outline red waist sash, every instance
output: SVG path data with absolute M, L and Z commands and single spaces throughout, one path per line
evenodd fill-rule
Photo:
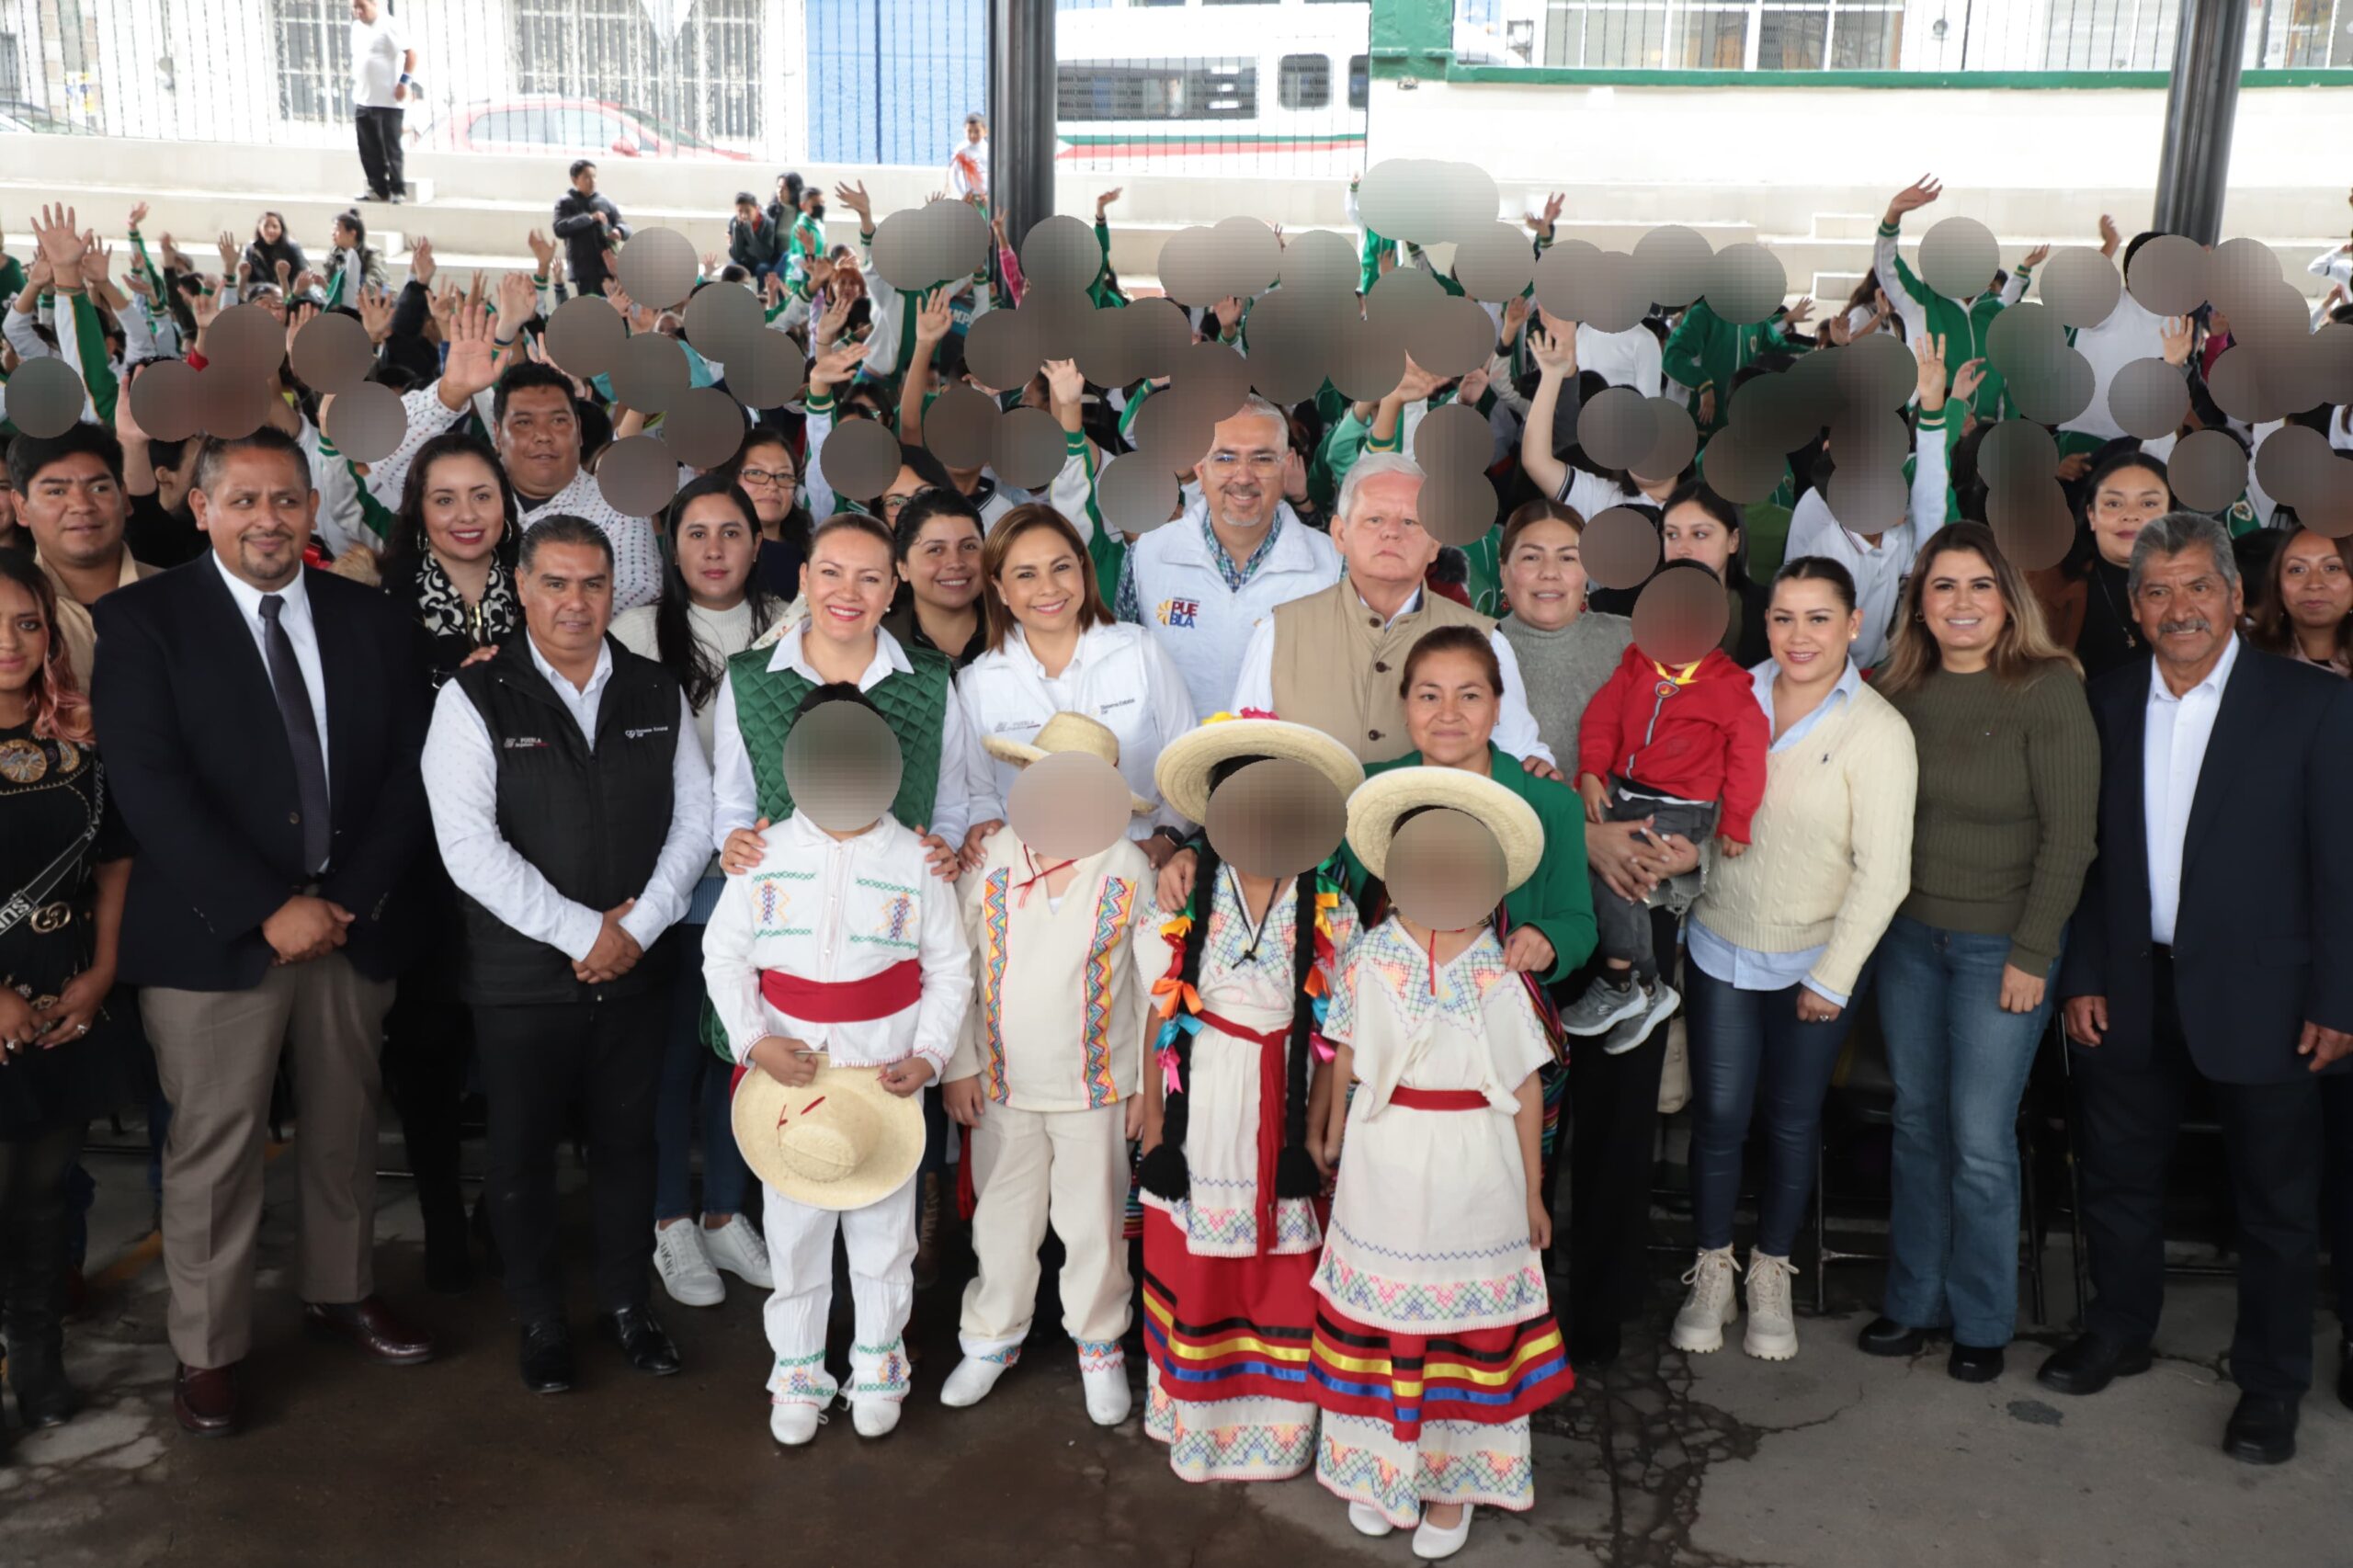
M 792 1017 L 813 1023 L 851 1023 L 883 1019 L 919 1003 L 922 988 L 921 962 L 911 958 L 865 979 L 832 983 L 810 980 L 778 971 L 761 971 L 761 993 L 770 1006 Z
M 1490 1102 L 1483 1093 L 1474 1090 L 1429 1090 L 1402 1086 L 1392 1091 L 1390 1100 L 1391 1105 L 1429 1111 L 1472 1111 L 1490 1108 Z

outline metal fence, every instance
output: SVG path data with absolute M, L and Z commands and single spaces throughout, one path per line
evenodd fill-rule
M 1892 71 L 2025 73 L 2161 71 L 2171 68 L 2179 0 L 1455 0 L 1455 59 L 1466 64 L 1653 71 Z M 2251 68 L 2353 67 L 2353 0 L 2248 0 L 2245 65 Z

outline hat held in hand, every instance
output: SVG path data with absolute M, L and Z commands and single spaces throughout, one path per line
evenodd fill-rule
M 922 1112 L 915 1096 L 895 1096 L 881 1085 L 875 1067 L 835 1067 L 822 1053 L 816 1077 L 809 1085 L 786 1086 L 756 1065 L 748 1069 L 735 1089 L 731 1108 L 733 1130 L 746 1164 L 767 1185 L 788 1198 L 813 1208 L 838 1211 L 863 1208 L 894 1193 L 914 1176 L 925 1145 Z

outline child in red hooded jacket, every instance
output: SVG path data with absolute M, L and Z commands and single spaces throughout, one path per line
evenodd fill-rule
M 1591 821 L 1645 821 L 1653 836 L 1679 835 L 1698 844 L 1715 835 L 1724 856 L 1738 857 L 1748 843 L 1750 821 L 1764 794 L 1770 733 L 1748 674 L 1719 649 L 1687 665 L 1664 665 L 1630 644 L 1617 670 L 1592 699 L 1581 718 L 1576 781 Z M 1690 874 L 1689 899 L 1665 884 L 1647 900 L 1623 899 L 1596 871 L 1591 881 L 1602 970 L 1585 994 L 1561 1014 L 1563 1030 L 1579 1037 L 1600 1036 L 1637 1015 L 1647 1014 L 1652 1024 L 1672 1012 L 1679 998 L 1660 976 L 1652 940 L 1649 903 L 1661 901 L 1681 908 L 1697 896 L 1697 873 Z M 1644 1028 L 1620 1031 L 1628 1050 L 1648 1036 Z M 1707 569 L 1695 562 L 1675 562 L 1665 569 Z

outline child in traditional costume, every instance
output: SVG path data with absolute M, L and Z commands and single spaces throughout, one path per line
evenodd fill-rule
M 1417 895 L 1412 870 L 1392 877 L 1390 846 L 1402 820 L 1435 807 L 1463 814 L 1456 837 L 1489 833 L 1502 852 L 1502 881 L 1460 901 L 1489 908 L 1530 874 L 1544 851 L 1541 826 L 1527 803 L 1492 780 L 1459 768 L 1409 767 L 1372 778 L 1349 801 L 1348 843 L 1369 871 L 1386 880 L 1395 910 L 1349 948 L 1324 1029 L 1336 1054 L 1323 1155 L 1339 1173 L 1314 1288 L 1320 1298 L 1309 1385 L 1322 1415 L 1317 1479 L 1349 1504 L 1350 1523 L 1368 1536 L 1415 1525 L 1415 1552 L 1427 1560 L 1451 1555 L 1467 1537 L 1473 1504 L 1522 1511 L 1533 1505 L 1529 1415 L 1574 1386 L 1562 1336 L 1550 1311 L 1540 1254 L 1551 1226 L 1539 1193 L 1538 1145 L 1543 1111 L 1538 1071 L 1553 1058 L 1525 985 L 1508 969 L 1491 924 L 1439 930 L 1415 919 L 1438 899 Z
M 1151 890 L 1152 866 L 1120 820 L 1098 803 L 1132 816 L 1153 810 L 1120 779 L 1118 736 L 1097 720 L 1065 711 L 1050 717 L 1030 743 L 989 739 L 990 753 L 1026 767 L 1053 755 L 1093 758 L 1100 769 L 1061 767 L 1049 798 L 1024 801 L 1016 782 L 1008 822 L 985 841 L 982 862 L 962 876 L 963 920 L 976 957 L 979 1002 L 948 1072 L 944 1094 L 949 1115 L 972 1131 L 966 1158 L 978 1201 L 971 1227 L 979 1271 L 963 1296 L 960 1339 L 964 1358 L 945 1382 L 940 1400 L 953 1408 L 976 1404 L 1017 1358 L 1032 1322 L 1040 1271 L 1038 1254 L 1050 1221 L 1065 1254 L 1060 1275 L 1064 1329 L 1076 1344 L 1088 1415 L 1097 1425 L 1118 1426 L 1133 1403 L 1120 1342 L 1130 1326 L 1132 1284 L 1122 1228 L 1131 1176 L 1127 1141 L 1141 1131 L 1146 982 L 1136 975 L 1131 938 Z
M 1147 1435 L 1169 1446 L 1171 1468 L 1188 1481 L 1284 1479 L 1302 1472 L 1313 1460 L 1316 1416 L 1306 1385 L 1315 1305 L 1310 1281 L 1324 1235 L 1318 1210 L 1323 1177 L 1310 1150 L 1309 1074 L 1338 955 L 1354 934 L 1355 914 L 1329 858 L 1337 842 L 1300 849 L 1293 862 L 1325 856 L 1295 877 L 1255 875 L 1222 858 L 1211 837 L 1185 909 L 1147 912 L 1163 940 L 1139 940 L 1135 953 L 1158 998 L 1155 1062 L 1147 1070 L 1143 1163 Z M 1256 764 L 1291 774 L 1294 790 L 1323 791 L 1326 834 L 1338 825 L 1337 802 L 1363 778 L 1359 764 L 1337 741 L 1301 724 L 1220 716 L 1165 747 L 1155 768 L 1161 797 L 1188 820 L 1209 823 L 1212 792 Z
M 705 983 L 738 1067 L 733 1122 L 746 1161 L 766 1185 L 765 1230 L 777 1283 L 764 1313 L 776 1364 L 768 1381 L 773 1437 L 790 1446 L 810 1441 L 822 1411 L 843 1389 L 826 1369 L 824 1354 L 836 1229 L 847 1247 L 856 1317 L 847 1397 L 859 1435 L 879 1437 L 895 1427 L 909 1380 L 902 1335 L 911 1309 L 917 1226 L 913 1185 L 924 1142 L 918 1091 L 948 1065 L 972 992 L 970 952 L 953 887 L 928 873 L 926 845 L 885 809 L 897 782 L 895 739 L 869 699 L 847 684 L 818 687 L 800 703 L 783 760 L 796 809 L 762 833 L 763 858 L 751 871 L 729 876 L 704 937 Z M 883 756 L 894 765 L 858 782 L 824 777 L 821 762 L 847 751 Z

